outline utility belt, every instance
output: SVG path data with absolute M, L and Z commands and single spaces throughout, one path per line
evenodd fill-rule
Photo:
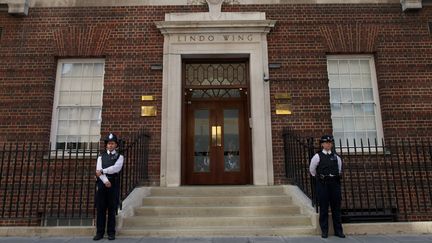
M 333 180 L 339 180 L 340 178 L 340 176 L 339 175 L 335 175 L 329 174 L 331 175 L 318 174 L 318 178 L 321 180 L 328 180 L 326 181 Z

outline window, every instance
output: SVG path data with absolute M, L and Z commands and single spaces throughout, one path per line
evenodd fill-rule
M 360 144 L 361 140 L 366 147 L 369 139 L 371 147 L 375 145 L 375 140 L 377 140 L 379 145 L 383 136 L 378 91 L 375 70 L 374 61 L 372 56 L 328 56 L 327 61 L 330 95 L 331 113 L 334 135 L 337 147 L 341 139 L 342 146 L 347 146 L 347 138 L 351 147 L 355 138 L 358 147 Z
M 59 60 L 58 65 L 53 114 L 52 128 L 51 133 L 51 140 L 56 149 L 89 149 L 92 143 L 92 148 L 98 148 L 100 137 L 102 101 L 104 74 L 104 60 L 98 59 L 65 60 Z

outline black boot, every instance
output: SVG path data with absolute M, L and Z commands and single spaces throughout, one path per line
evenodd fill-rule
M 103 235 L 100 235 L 98 234 L 94 236 L 93 240 L 96 241 L 103 239 Z

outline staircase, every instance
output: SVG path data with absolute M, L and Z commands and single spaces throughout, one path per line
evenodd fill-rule
M 294 204 L 291 196 L 287 194 L 282 186 L 265 187 L 245 186 L 228 186 L 226 187 L 189 187 L 167 188 L 151 188 L 150 195 L 142 199 L 142 206 L 134 208 L 134 216 L 122 218 L 122 225 L 119 234 L 123 236 L 142 236 L 159 237 L 190 236 L 272 236 L 316 234 L 316 225 L 313 220 L 314 216 L 303 213 L 302 207 Z

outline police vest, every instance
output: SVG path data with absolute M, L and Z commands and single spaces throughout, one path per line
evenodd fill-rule
M 111 166 L 113 166 L 119 157 L 120 156 L 119 153 L 115 153 L 114 155 L 110 156 L 107 152 L 103 152 L 101 156 L 102 160 L 102 168 L 105 169 Z M 115 173 L 114 175 L 116 175 Z
M 329 154 L 324 154 L 321 150 L 318 154 L 320 158 L 320 161 L 316 169 L 316 170 L 319 175 L 331 175 L 329 174 L 335 175 L 339 175 L 338 160 L 336 155 L 332 153 L 333 154 L 327 155 Z

